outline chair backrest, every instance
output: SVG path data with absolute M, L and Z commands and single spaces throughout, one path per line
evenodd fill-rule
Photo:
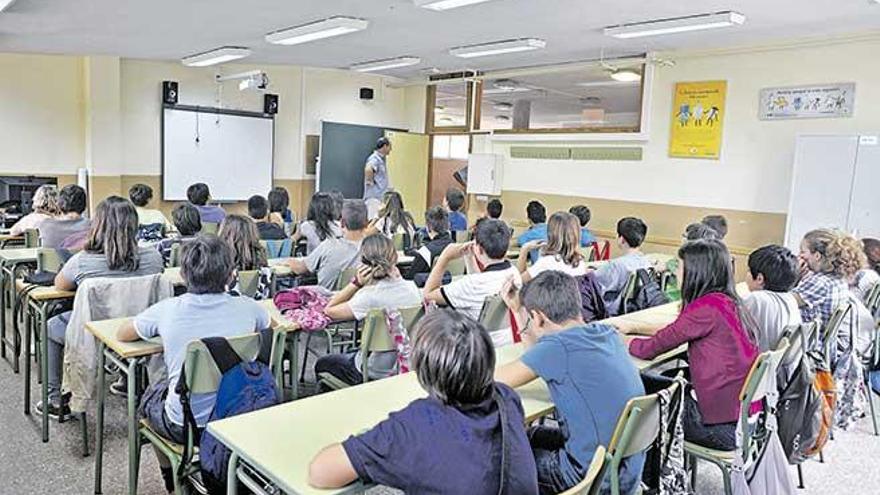
M 470 230 L 464 230 L 460 231 L 453 231 L 452 236 L 453 240 L 458 243 L 468 242 L 468 241 L 472 240 L 472 234 Z
M 254 298 L 258 292 L 260 279 L 260 270 L 248 270 L 238 272 L 239 289 L 242 296 Z M 274 272 L 271 276 L 273 280 L 270 280 L 270 286 L 274 286 Z
M 369 311 L 363 322 L 363 330 L 361 339 L 362 361 L 361 371 L 365 382 L 369 379 L 367 370 L 368 358 L 369 354 L 375 352 L 383 352 L 396 350 L 396 345 L 389 331 L 383 308 Z M 424 315 L 424 310 L 422 306 L 397 309 L 402 315 L 404 328 L 411 333 L 415 325 Z
M 877 320 L 880 312 L 880 282 L 873 285 L 869 291 L 865 299 L 865 305 L 871 314 Z
M 64 264 L 64 260 L 57 249 L 49 248 L 39 248 L 37 252 L 37 267 L 38 271 L 59 272 Z
M 200 233 L 205 234 L 217 234 L 219 230 L 219 223 L 213 222 L 202 222 L 202 228 Z
M 559 494 L 561 495 L 593 495 L 598 493 L 604 477 L 605 466 L 606 450 L 603 446 L 599 445 L 596 449 L 592 460 L 587 470 L 585 477 L 575 486 Z
M 405 244 L 406 234 L 402 233 L 397 233 L 392 236 L 392 239 L 394 246 L 397 251 L 401 251 L 405 248 Z
M 40 241 L 39 232 L 35 229 L 26 229 L 24 232 L 24 248 L 35 248 L 40 246 Z
M 457 258 L 459 259 L 450 260 L 447 264 L 447 270 L 450 274 L 450 276 L 454 277 L 461 276 L 466 274 L 466 264 L 464 258 Z
M 847 317 L 852 318 L 856 317 L 854 305 L 851 301 L 847 300 L 836 308 L 828 320 L 825 326 L 822 330 L 822 351 L 827 363 L 831 363 L 837 344 L 837 337 L 842 324 Z
M 215 393 L 219 387 L 222 375 L 210 352 L 201 340 L 195 340 L 188 343 L 185 361 L 187 387 L 192 394 Z M 227 338 L 229 343 L 243 361 L 252 361 L 256 359 L 260 350 L 260 333 L 250 333 L 245 335 Z M 271 332 L 273 341 L 270 364 L 273 369 L 273 375 L 277 376 L 278 367 L 280 360 L 276 358 L 284 352 L 284 334 L 280 332 Z
M 509 329 L 511 325 L 508 308 L 500 295 L 486 297 L 480 312 L 479 321 L 489 333 L 504 329 Z
M 742 459 L 748 464 L 752 455 L 760 451 L 761 443 L 766 438 L 758 434 L 753 425 L 758 424 L 766 424 L 766 417 L 770 412 L 770 407 L 765 403 L 756 420 L 751 417 L 751 404 L 758 401 L 764 401 L 770 393 L 776 393 L 776 383 L 775 379 L 777 368 L 789 348 L 789 342 L 787 338 L 783 338 L 775 350 L 763 352 L 755 359 L 742 387 L 740 394 L 740 417 L 737 428 L 739 429 L 742 440 Z
M 180 255 L 182 247 L 182 244 L 178 242 L 171 245 L 169 257 L 169 267 L 180 267 Z
M 628 303 L 634 296 L 638 281 L 638 271 L 634 271 L 629 274 L 626 283 L 621 293 L 621 302 L 619 310 L 619 314 L 626 314 L 628 311 Z
M 292 239 L 275 240 L 261 240 L 259 241 L 265 250 L 269 259 L 280 258 L 287 258 L 292 256 L 293 248 L 293 244 Z
M 337 280 L 335 290 L 341 290 L 346 287 L 351 280 L 357 273 L 358 267 L 354 266 L 342 270 Z

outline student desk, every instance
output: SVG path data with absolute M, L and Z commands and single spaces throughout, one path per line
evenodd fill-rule
M 72 291 L 65 291 L 50 287 L 37 287 L 27 294 L 27 309 L 28 315 L 25 319 L 24 340 L 23 346 L 25 359 L 24 366 L 24 415 L 31 415 L 31 374 L 30 353 L 32 338 L 39 330 L 39 347 L 34 350 L 38 358 L 41 387 L 41 399 L 45 405 L 48 400 L 48 364 L 47 360 L 48 350 L 48 309 L 54 303 L 68 299 L 72 299 L 76 293 Z M 49 442 L 48 415 L 42 414 L 42 442 Z M 16 289 L 20 292 L 32 286 L 19 279 L 16 283 Z M 18 354 L 20 349 L 16 349 L 16 363 Z
M 408 373 L 292 402 L 208 424 L 208 430 L 231 450 L 229 469 L 228 494 L 236 495 L 236 477 L 257 494 L 265 494 L 262 482 L 256 479 L 263 478 L 287 494 L 318 494 L 345 493 L 364 489 L 364 485 L 356 484 L 338 490 L 320 490 L 310 487 L 307 481 L 307 467 L 312 458 L 326 445 L 344 440 L 350 435 L 365 431 L 388 417 L 389 412 L 399 410 L 414 400 L 426 396 L 414 373 Z M 554 408 L 545 383 L 539 379 L 517 389 L 522 401 L 526 420 L 530 421 L 550 413 Z M 522 343 L 495 349 L 497 365 L 507 364 L 519 358 L 524 350 Z M 683 349 L 677 349 L 650 361 L 632 359 L 639 369 L 645 369 L 671 358 Z M 246 466 L 239 465 L 240 459 Z
M 12 235 L 8 231 L 0 233 L 0 249 L 5 249 L 13 245 L 17 246 L 24 245 L 25 239 L 24 235 Z
M 16 279 L 16 274 L 20 267 L 31 264 L 36 264 L 38 248 L 22 248 L 20 249 L 8 249 L 0 250 L 0 307 L 3 316 L 0 320 L 0 357 L 6 359 L 6 346 L 11 347 L 15 353 L 13 364 L 14 371 L 18 373 L 19 367 L 18 360 L 20 340 L 17 334 L 13 337 L 13 341 L 8 340 L 6 333 L 7 320 L 4 313 L 8 304 L 11 308 L 14 298 L 14 285 L 12 281 Z

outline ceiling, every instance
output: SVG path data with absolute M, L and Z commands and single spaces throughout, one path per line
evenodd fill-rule
M 226 0 L 17 0 L 0 18 L 0 52 L 29 52 L 91 55 L 100 54 L 136 58 L 173 60 L 226 45 L 251 47 L 253 54 L 249 62 L 345 68 L 353 63 L 412 54 L 423 58 L 420 66 L 387 71 L 388 75 L 407 77 L 418 75 L 421 68 L 489 70 L 596 58 L 603 48 L 610 57 L 654 50 L 701 48 L 752 44 L 770 40 L 863 31 L 880 27 L 880 5 L 865 0 L 704 0 L 676 1 L 614 0 L 499 0 L 444 12 L 416 8 L 410 0 L 264 0 L 257 2 Z M 747 15 L 747 23 L 741 27 L 630 40 L 617 40 L 601 35 L 603 26 L 710 12 L 733 9 Z M 337 14 L 365 18 L 372 23 L 366 31 L 295 46 L 268 45 L 262 40 L 266 32 L 326 18 Z M 466 60 L 448 55 L 449 47 L 502 40 L 519 37 L 538 37 L 547 40 L 546 50 Z

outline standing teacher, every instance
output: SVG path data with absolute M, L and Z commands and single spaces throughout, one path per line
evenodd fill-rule
M 390 141 L 385 136 L 377 140 L 375 151 L 367 159 L 364 172 L 364 197 L 368 210 L 368 214 L 371 219 L 376 217 L 381 206 L 384 194 L 390 189 L 386 160 L 391 151 L 392 147 Z

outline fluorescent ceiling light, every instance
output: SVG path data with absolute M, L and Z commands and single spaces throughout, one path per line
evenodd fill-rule
M 368 72 L 410 66 L 419 64 L 422 60 L 420 58 L 411 56 L 404 56 L 395 58 L 371 61 L 352 65 L 349 69 L 360 72 Z
M 240 59 L 248 56 L 252 53 L 250 49 L 241 47 L 224 47 L 183 58 L 181 61 L 184 65 L 192 67 L 202 67 L 214 65 Z
M 470 58 L 502 54 L 534 50 L 545 48 L 546 44 L 545 40 L 534 38 L 524 38 L 518 39 L 452 48 L 449 52 L 451 55 L 463 58 Z
M 611 81 L 596 81 L 584 82 L 576 83 L 575 85 L 580 87 L 589 88 L 616 87 L 633 85 L 638 81 L 623 81 L 613 80 Z
M 7 8 L 17 0 L 0 0 L 0 12 L 4 11 Z
M 413 0 L 416 6 L 437 11 L 441 11 L 448 10 L 471 5 L 485 2 L 490 0 Z
M 484 89 L 483 92 L 484 95 L 518 93 L 531 91 L 531 88 L 521 87 L 516 87 L 514 88 L 496 88 Z
M 723 12 L 643 22 L 608 27 L 604 29 L 604 34 L 612 37 L 625 39 L 677 33 L 742 25 L 746 19 L 745 15 L 732 11 Z
M 610 75 L 612 79 L 619 82 L 632 83 L 636 82 L 641 80 L 641 74 L 637 71 L 633 69 L 618 69 L 613 71 Z
M 289 45 L 294 45 L 342 35 L 363 30 L 367 28 L 369 24 L 367 20 L 341 16 L 336 16 L 330 18 L 269 33 L 265 37 L 266 42 L 274 44 Z

